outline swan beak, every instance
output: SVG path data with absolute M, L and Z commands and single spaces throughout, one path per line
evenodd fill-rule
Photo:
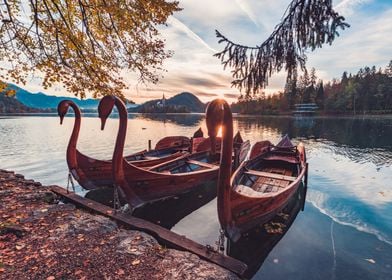
M 64 116 L 60 116 L 60 125 L 62 125 L 63 124 Z
M 101 130 L 104 130 L 106 122 L 106 119 L 102 118 L 101 119 Z

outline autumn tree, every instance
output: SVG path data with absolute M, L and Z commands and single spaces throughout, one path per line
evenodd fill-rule
M 170 56 L 171 52 L 164 50 L 164 40 L 160 38 L 157 26 L 165 23 L 170 15 L 179 10 L 178 1 L 153 0 L 25 0 L 0 0 L 0 50 L 1 72 L 5 73 L 0 79 L 9 79 L 18 83 L 26 83 L 26 79 L 30 74 L 42 73 L 42 85 L 47 88 L 57 83 L 63 84 L 66 89 L 81 97 L 85 97 L 86 93 L 91 92 L 94 97 L 107 94 L 113 94 L 122 96 L 122 91 L 127 87 L 122 76 L 124 69 L 136 72 L 142 82 L 157 82 L 161 68 L 162 61 Z
M 224 43 L 225 47 L 222 51 L 216 54 L 225 68 L 228 67 L 232 68 L 232 85 L 243 91 L 248 95 L 260 92 L 268 83 L 268 79 L 271 75 L 284 69 L 287 71 L 287 82 L 296 79 L 299 70 L 305 71 L 306 67 L 306 51 L 322 47 L 323 44 L 331 44 L 339 34 L 337 30 L 349 27 L 344 18 L 332 9 L 332 0 L 292 0 L 287 9 L 281 21 L 275 28 L 271 34 L 264 42 L 257 46 L 252 47 L 237 43 L 231 40 L 218 31 L 216 33 L 220 43 Z

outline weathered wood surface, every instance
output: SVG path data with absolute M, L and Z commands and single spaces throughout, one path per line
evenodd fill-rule
M 245 172 L 246 174 L 259 176 L 262 177 L 272 178 L 282 180 L 290 181 L 294 181 L 297 179 L 296 177 L 283 175 L 266 172 L 254 170 L 249 170 Z
M 130 228 L 148 233 L 158 240 L 162 244 L 174 249 L 187 251 L 195 254 L 201 258 L 214 263 L 235 273 L 241 277 L 247 268 L 246 264 L 233 258 L 225 256 L 212 250 L 207 249 L 207 247 L 193 241 L 183 236 L 177 234 L 147 221 L 120 213 L 116 213 L 112 208 L 105 206 L 96 202 L 82 197 L 72 192 L 68 193 L 65 189 L 58 186 L 50 186 L 52 191 L 70 201 L 74 204 L 80 207 L 85 208 L 105 216 L 109 217 L 122 224 Z

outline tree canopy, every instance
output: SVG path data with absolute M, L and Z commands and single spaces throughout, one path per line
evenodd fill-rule
M 338 29 L 344 29 L 349 26 L 343 17 L 333 10 L 332 5 L 332 0 L 292 0 L 284 14 L 282 21 L 275 28 L 271 35 L 262 43 L 258 46 L 252 47 L 247 46 L 236 43 L 230 40 L 218 31 L 216 33 L 220 43 L 226 44 L 224 50 L 214 55 L 220 58 L 224 68 L 231 67 L 233 80 L 231 85 L 238 88 L 241 91 L 245 91 L 246 95 L 259 93 L 268 83 L 268 79 L 273 73 L 281 71 L 284 68 L 287 72 L 287 81 L 292 80 L 296 80 L 299 70 L 306 71 L 306 50 L 312 51 L 326 43 L 331 44 L 339 34 Z
M 371 67 L 366 66 L 362 68 L 355 74 L 343 72 L 340 80 L 336 79 L 326 82 L 317 79 L 314 69 L 312 69 L 310 75 L 306 72 L 298 78 L 298 82 L 294 82 L 287 83 L 284 91 L 270 96 L 266 96 L 261 94 L 257 96 L 242 96 L 233 107 L 235 111 L 243 113 L 254 114 L 277 114 L 286 113 L 294 109 L 295 103 L 316 103 L 320 111 L 326 114 L 363 114 L 367 113 L 380 114 L 388 114 L 392 113 L 392 59 L 385 68 L 376 69 L 375 65 Z
M 15 82 L 25 84 L 28 75 L 35 74 L 38 69 L 43 75 L 42 83 L 45 89 L 57 83 L 62 83 L 66 89 L 78 96 L 85 97 L 87 92 L 91 92 L 94 97 L 107 94 L 113 94 L 122 96 L 122 90 L 127 87 L 121 75 L 122 69 L 128 69 L 139 74 L 140 81 L 147 82 L 157 82 L 163 59 L 170 57 L 171 52 L 164 49 L 164 40 L 159 37 L 157 26 L 165 23 L 168 17 L 176 11 L 180 11 L 177 1 L 156 0 L 30 0 L 26 1 L 16 0 L 0 0 L 0 59 L 2 63 L 0 69 L 3 74 L 0 79 L 10 79 Z

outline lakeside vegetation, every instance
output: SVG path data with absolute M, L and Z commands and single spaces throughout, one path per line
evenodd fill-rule
M 303 75 L 296 80 L 289 81 L 286 85 L 284 91 L 268 96 L 263 93 L 259 95 L 247 96 L 240 96 L 237 102 L 232 104 L 233 111 L 244 114 L 290 114 L 296 103 L 315 103 L 319 108 L 319 112 L 323 114 L 388 114 L 392 113 L 392 59 L 385 68 L 376 69 L 376 66 L 362 68 L 355 74 L 343 72 L 341 78 L 326 82 L 317 78 L 314 67 L 309 74 L 306 70 Z
M 33 108 L 26 106 L 14 98 L 14 92 L 6 91 L 1 91 L 0 89 L 0 114 L 4 114 L 23 113 L 34 113 L 43 112 L 43 110 L 41 110 Z

